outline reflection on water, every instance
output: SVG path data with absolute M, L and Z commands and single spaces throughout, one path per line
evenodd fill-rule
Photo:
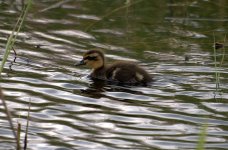
M 14 53 L 12 52 L 5 67 L 0 84 L 4 91 L 5 98 L 13 116 L 14 124 L 18 121 L 22 123 L 23 130 L 25 129 L 28 104 L 31 99 L 31 111 L 28 148 L 33 150 L 74 149 L 163 149 L 171 150 L 184 149 L 195 149 L 198 141 L 198 135 L 203 124 L 208 124 L 206 149 L 227 149 L 228 132 L 227 107 L 228 94 L 227 73 L 227 54 L 221 49 L 217 50 L 217 68 L 214 67 L 213 39 L 219 42 L 223 41 L 227 27 L 226 14 L 228 10 L 227 1 L 141 1 L 130 6 L 126 5 L 125 1 L 118 0 L 114 1 L 74 1 L 70 0 L 56 1 L 35 1 L 22 32 L 19 36 L 14 48 L 17 53 L 16 63 L 11 63 L 14 59 Z M 91 72 L 86 68 L 76 68 L 73 64 L 81 59 L 82 54 L 87 50 L 93 48 L 100 48 L 105 52 L 109 62 L 116 60 L 127 60 L 136 62 L 154 76 L 154 82 L 147 87 L 110 85 L 102 81 L 92 81 L 86 77 Z M 21 10 L 22 1 L 8 1 L 0 0 L 0 45 L 1 49 L 0 56 L 2 57 L 6 41 Z M 15 145 L 11 131 L 2 107 L 1 108 L 0 149 L 14 149 Z M 220 85 L 218 90 L 215 89 L 215 71 L 219 72 Z M 223 64 L 218 63 L 223 59 Z

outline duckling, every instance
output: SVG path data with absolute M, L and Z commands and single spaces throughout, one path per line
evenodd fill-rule
M 132 62 L 124 61 L 119 61 L 112 63 L 114 64 L 106 65 L 106 63 L 104 53 L 98 50 L 90 50 L 83 55 L 83 59 L 78 63 L 75 64 L 76 66 L 85 65 L 93 69 L 93 70 L 90 76 L 93 79 L 99 79 L 125 84 L 132 84 L 137 85 L 139 84 L 146 85 L 153 80 L 152 79 L 150 75 L 142 68 Z

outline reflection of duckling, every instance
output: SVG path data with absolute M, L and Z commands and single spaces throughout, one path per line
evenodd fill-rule
M 145 85 L 153 80 L 152 79 L 151 77 L 145 70 L 141 68 L 137 65 L 131 62 L 121 61 L 119 61 L 107 66 L 105 63 L 105 58 L 104 54 L 100 51 L 96 50 L 90 50 L 83 55 L 83 59 L 78 63 L 77 62 L 76 66 L 83 65 L 85 65 L 93 69 L 93 72 L 91 73 L 91 77 L 95 79 L 102 79 L 106 80 L 120 83 L 135 84 L 141 84 Z

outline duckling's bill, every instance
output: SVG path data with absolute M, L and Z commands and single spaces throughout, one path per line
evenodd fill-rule
M 86 63 L 83 58 L 82 60 L 76 63 L 75 62 L 75 66 L 79 66 L 87 64 Z

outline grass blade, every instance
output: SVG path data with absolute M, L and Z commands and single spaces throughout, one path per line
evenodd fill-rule
M 206 124 L 204 125 L 203 125 L 200 133 L 198 142 L 197 149 L 195 150 L 204 150 L 205 143 L 206 143 L 207 129 L 207 124 Z
M 7 119 L 10 125 L 10 127 L 13 133 L 15 141 L 17 141 L 17 135 L 14 128 L 12 120 L 11 114 L 4 99 L 3 94 L 1 88 L 0 89 L 0 98 L 2 101 L 2 103 L 4 107 L 5 113 L 7 117 Z
M 20 142 L 21 129 L 21 125 L 22 124 L 18 123 L 17 132 L 17 150 L 20 150 L 21 149 Z
M 28 149 L 27 148 L 27 144 L 28 130 L 29 124 L 30 114 L 31 100 L 29 102 L 29 106 L 27 118 L 26 130 L 25 134 L 24 143 L 24 150 Z
M 15 42 L 19 32 L 20 32 L 21 29 L 24 22 L 24 21 L 29 9 L 30 9 L 32 2 L 32 0 L 28 0 L 27 3 L 27 5 L 23 8 L 22 12 L 17 21 L 16 25 L 15 25 L 13 30 L 7 41 L 5 49 L 5 53 L 4 54 L 3 59 L 0 66 L 0 76 L 2 72 L 5 64 L 10 53 L 10 51 L 14 45 Z M 16 31 L 16 35 L 15 33 Z

